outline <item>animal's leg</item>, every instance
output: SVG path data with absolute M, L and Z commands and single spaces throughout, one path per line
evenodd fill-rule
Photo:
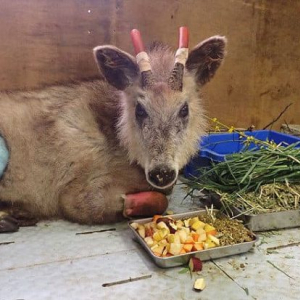
M 59 200 L 59 205 L 62 217 L 63 217 L 69 220 L 84 224 L 98 224 L 116 222 L 124 219 L 122 212 L 123 212 L 124 201 L 121 196 L 122 192 L 117 187 L 111 186 L 104 189 L 99 185 L 92 182 L 88 183 L 78 182 L 71 182 L 61 194 Z
M 100 224 L 105 223 L 121 221 L 124 217 L 143 216 L 152 216 L 155 214 L 160 214 L 164 212 L 168 205 L 167 197 L 162 193 L 151 191 L 124 195 L 124 190 L 119 187 L 113 185 L 105 188 L 102 188 L 98 185 L 92 183 L 84 185 L 72 182 L 66 189 L 60 197 L 60 208 L 63 216 L 68 219 L 76 222 L 88 224 L 96 223 Z
M 23 211 L 21 207 L 11 205 L 6 202 L 0 202 L 0 233 L 10 232 L 14 232 L 18 230 L 20 226 L 35 226 L 38 221 L 38 220 L 34 218 L 24 210 Z

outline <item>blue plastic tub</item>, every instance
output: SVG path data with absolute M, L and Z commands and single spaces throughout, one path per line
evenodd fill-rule
M 246 149 L 248 150 L 257 147 L 254 143 L 246 144 L 245 142 L 245 138 L 241 137 L 238 133 L 221 133 L 215 134 L 216 133 L 204 136 L 199 146 L 200 149 L 197 156 L 193 158 L 185 168 L 184 171 L 184 177 L 196 176 L 200 173 L 199 169 L 202 167 L 209 167 L 212 162 L 220 162 L 224 161 L 227 155 L 241 152 Z M 291 135 L 285 134 L 279 132 L 267 130 L 257 130 L 259 131 L 247 132 L 249 131 L 243 132 L 248 136 L 252 136 L 259 140 L 266 141 L 272 141 L 277 144 L 281 144 L 285 146 L 293 143 L 300 142 L 300 138 Z M 300 148 L 300 143 L 298 147 Z

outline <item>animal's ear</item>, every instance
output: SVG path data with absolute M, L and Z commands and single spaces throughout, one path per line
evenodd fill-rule
M 94 49 L 94 56 L 100 70 L 106 79 L 108 83 L 120 90 L 123 90 L 130 85 L 136 80 L 139 75 L 139 70 L 138 66 L 133 57 L 129 54 L 113 46 L 99 46 Z
M 196 83 L 200 85 L 203 85 L 210 81 L 210 80 L 215 74 L 217 70 L 221 64 L 224 58 L 225 54 L 225 47 L 227 41 L 225 37 L 218 36 L 214 36 L 199 44 L 190 52 L 186 64 L 186 69 L 194 75 Z

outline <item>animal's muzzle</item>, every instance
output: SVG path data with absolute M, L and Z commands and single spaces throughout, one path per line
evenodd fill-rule
M 150 183 L 151 183 L 155 186 L 163 188 L 168 186 L 173 183 L 176 178 L 176 171 L 165 167 L 159 167 L 161 168 L 156 168 L 153 170 L 149 171 L 148 176 Z

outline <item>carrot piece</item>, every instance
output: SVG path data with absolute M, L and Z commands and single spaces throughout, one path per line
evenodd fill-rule
M 193 244 L 184 244 L 183 249 L 187 252 L 191 252 L 193 247 Z

